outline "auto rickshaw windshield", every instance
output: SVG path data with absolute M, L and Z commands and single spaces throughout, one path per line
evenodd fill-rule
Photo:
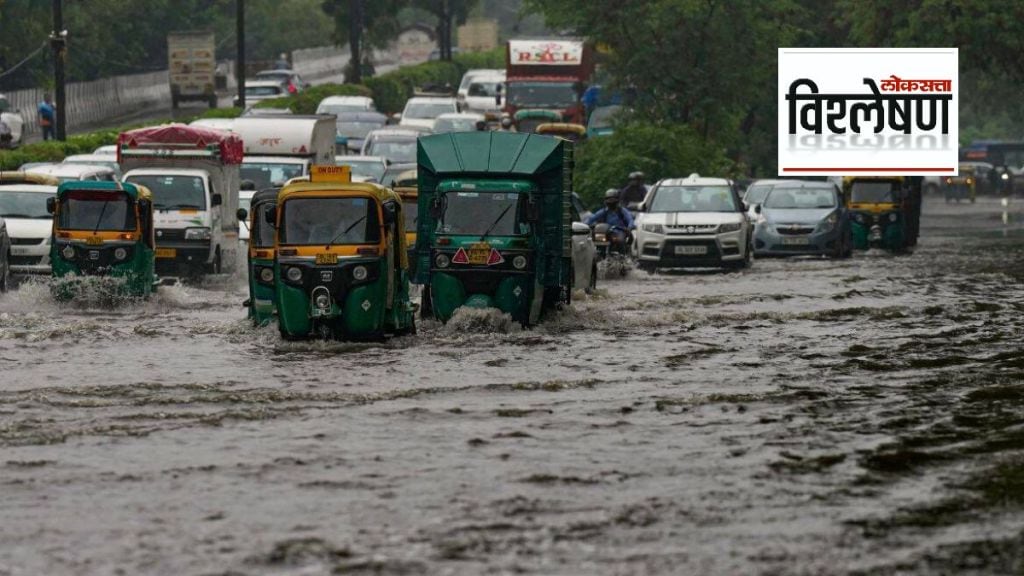
M 375 244 L 379 242 L 381 233 L 376 203 L 368 198 L 356 197 L 307 197 L 286 200 L 281 206 L 282 214 L 280 236 L 280 244 L 295 245 L 332 245 Z
M 529 226 L 522 218 L 522 200 L 526 196 L 512 192 L 450 192 L 444 195 L 445 211 L 438 223 L 440 233 L 444 234 L 481 236 L 486 235 L 504 236 L 523 235 L 529 233 Z
M 263 203 L 256 206 L 258 212 L 253 222 L 254 229 L 251 233 L 253 245 L 257 248 L 272 248 L 274 245 L 274 230 L 272 226 L 266 222 L 266 214 L 274 205 L 270 203 Z
M 891 182 L 881 182 L 855 181 L 851 187 L 851 197 L 850 201 L 853 203 L 896 203 L 896 185 Z
M 115 193 L 84 190 L 74 190 L 69 192 L 62 198 L 59 211 L 58 228 L 68 230 L 113 231 L 133 231 L 138 227 L 133 200 L 124 192 Z

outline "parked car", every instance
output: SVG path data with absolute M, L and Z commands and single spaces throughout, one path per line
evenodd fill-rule
M 245 89 L 246 104 L 250 105 L 260 101 L 284 97 L 289 95 L 288 91 L 284 84 L 276 80 L 263 80 L 259 81 L 255 80 L 249 81 L 247 79 Z M 241 103 L 236 95 L 232 102 L 235 107 L 240 107 Z
M 778 183 L 772 186 L 767 196 L 756 208 L 758 215 L 755 227 L 754 251 L 757 256 L 778 256 L 800 254 L 823 255 L 838 258 L 848 257 L 853 251 L 852 231 L 849 216 L 840 190 L 832 182 L 811 182 L 789 181 Z
M 104 145 L 99 147 L 92 152 L 93 155 L 108 156 L 117 156 L 117 146 L 112 144 L 113 145 Z
M 120 180 L 122 175 L 120 166 L 117 162 L 115 157 L 105 155 L 85 154 L 66 156 L 61 164 L 72 164 L 98 166 L 109 168 L 114 171 L 116 179 Z
M 350 166 L 351 171 L 353 178 L 360 177 L 371 179 L 375 182 L 381 182 L 388 166 L 388 162 L 384 157 L 378 156 L 340 155 L 335 157 L 335 161 L 338 166 L 346 165 Z
M 371 131 L 383 128 L 387 125 L 387 116 L 374 111 L 365 111 L 361 112 L 336 112 L 336 145 L 340 153 L 347 149 L 353 153 L 357 153 L 361 150 L 366 137 Z
M 367 136 L 360 154 L 367 156 L 382 156 L 390 162 L 403 162 L 407 163 L 416 161 L 416 141 L 420 134 L 418 131 L 405 129 L 385 128 L 370 132 Z
M 485 115 L 474 113 L 446 113 L 438 116 L 434 123 L 433 130 L 434 133 L 440 133 L 463 132 L 476 131 L 478 123 L 486 122 Z
M 14 274 L 50 274 L 50 245 L 53 221 L 47 207 L 48 198 L 55 198 L 59 181 L 52 177 L 38 174 L 24 173 L 0 173 L 0 216 L 5 222 L 6 233 L 9 237 L 9 271 Z
M 23 143 L 25 121 L 20 112 L 13 109 L 5 95 L 0 94 L 0 149 L 7 149 L 17 147 Z
M 703 267 L 726 267 L 743 268 L 750 265 L 752 257 L 752 225 L 746 215 L 744 206 L 730 181 L 722 178 L 706 178 L 694 173 L 687 178 L 665 179 L 653 186 L 640 206 L 636 221 L 634 250 L 640 268 L 650 272 L 658 268 Z
M 467 72 L 464 76 L 457 95 L 458 104 L 462 112 L 474 112 L 484 114 L 500 114 L 500 107 L 495 98 L 500 94 L 499 87 L 504 83 L 506 76 L 504 71 L 498 70 L 481 70 Z
M 9 286 L 11 271 L 11 241 L 7 231 L 6 221 L 0 216 L 0 292 L 6 292 Z
M 117 181 L 118 177 L 114 170 L 108 167 L 97 165 L 62 163 L 60 164 L 53 164 L 31 168 L 26 171 L 28 173 L 52 176 L 60 182 L 73 181 Z
M 298 73 L 292 70 L 282 69 L 276 70 L 266 70 L 258 72 L 255 76 L 256 81 L 262 81 L 266 80 L 275 81 L 285 86 L 286 91 L 290 94 L 295 94 L 304 91 L 307 87 L 307 85 Z
M 347 113 L 376 112 L 375 104 L 373 98 L 362 96 L 328 96 L 319 103 L 315 114 L 332 114 L 339 115 Z
M 418 126 L 432 129 L 436 118 L 442 114 L 459 112 L 455 98 L 430 96 L 428 97 L 413 97 L 408 100 L 399 120 L 399 126 Z

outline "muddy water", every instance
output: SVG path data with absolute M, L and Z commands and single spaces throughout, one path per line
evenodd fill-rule
M 761 574 L 1020 573 L 1024 559 L 1024 205 L 981 201 L 975 206 L 926 205 L 922 243 L 911 257 L 869 253 L 840 262 L 813 259 L 759 261 L 745 273 L 634 274 L 609 283 L 535 330 L 518 331 L 500 318 L 467 314 L 446 325 L 422 324 L 419 335 L 378 344 L 283 343 L 273 329 L 253 329 L 243 319 L 244 284 L 236 278 L 165 290 L 151 301 L 114 308 L 54 305 L 45 287 L 28 284 L 0 299 L 0 575 L 69 574 L 652 574 Z

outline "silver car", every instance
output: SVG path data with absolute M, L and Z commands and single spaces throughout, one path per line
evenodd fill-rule
M 773 186 L 769 194 L 757 208 L 757 216 L 754 235 L 754 248 L 756 256 L 821 255 L 842 258 L 849 256 L 852 251 L 852 230 L 840 190 L 831 182 L 790 182 Z

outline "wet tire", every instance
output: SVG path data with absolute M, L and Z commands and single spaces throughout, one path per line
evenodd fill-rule
M 4 262 L 4 267 L 0 271 L 0 293 L 4 293 L 8 291 L 10 274 L 10 255 L 8 254 Z
M 420 314 L 420 319 L 430 319 L 434 317 L 432 309 L 431 294 L 429 285 L 423 287 L 421 295 Z

